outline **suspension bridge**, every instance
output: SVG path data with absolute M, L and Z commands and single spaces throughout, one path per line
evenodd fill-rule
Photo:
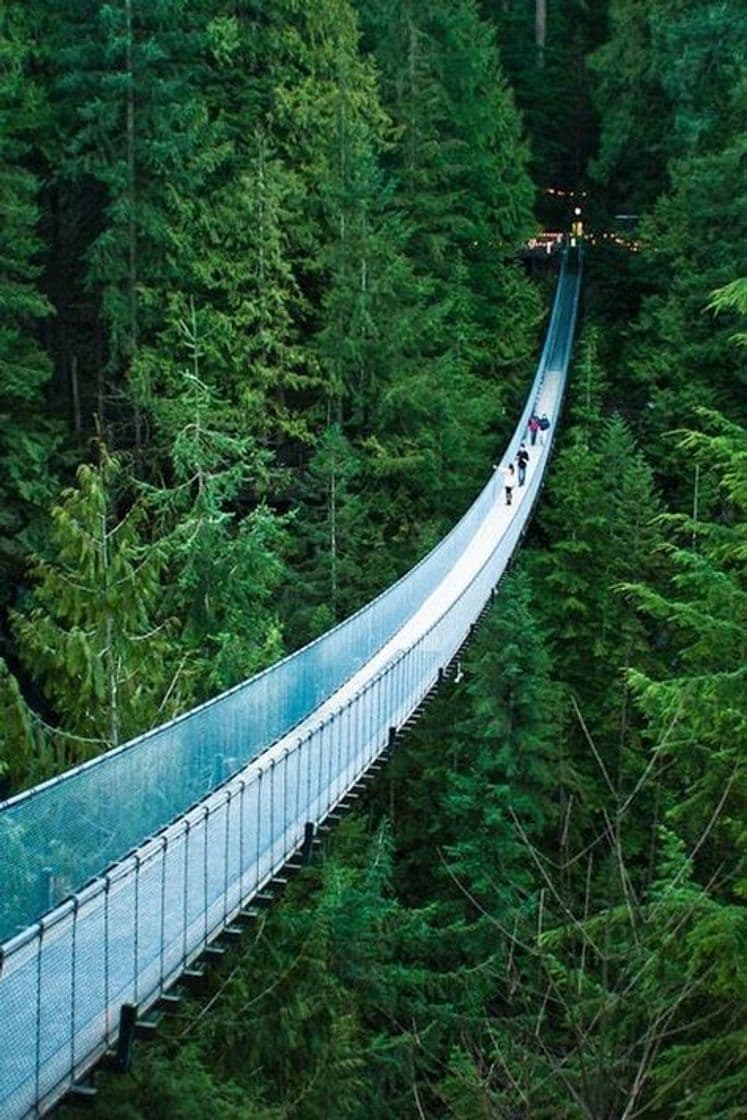
M 44 1115 L 71 1090 L 81 1092 L 82 1079 L 103 1058 L 125 1069 L 135 1021 L 165 997 L 177 980 L 195 974 L 195 963 L 244 920 L 284 867 L 306 860 L 318 829 L 342 808 L 454 662 L 521 541 L 542 484 L 563 397 L 576 322 L 581 278 L 580 253 L 571 249 L 563 254 L 549 325 L 533 384 L 500 466 L 514 460 L 532 412 L 545 413 L 552 423 L 543 442 L 532 447 L 524 487 L 514 489 L 513 505 L 505 505 L 501 470 L 495 471 L 466 514 L 429 555 L 367 606 L 304 648 L 228 692 L 106 754 L 0 804 L 0 1118 L 18 1120 Z

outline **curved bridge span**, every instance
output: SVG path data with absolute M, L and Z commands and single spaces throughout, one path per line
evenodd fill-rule
M 42 1116 L 117 1042 L 123 1006 L 147 1010 L 176 981 L 305 843 L 353 788 L 432 689 L 464 643 L 519 544 L 541 486 L 562 401 L 575 328 L 581 278 L 577 253 L 562 261 L 551 318 L 534 382 L 500 466 L 514 459 L 532 411 L 545 412 L 552 422 L 544 444 L 533 447 L 524 487 L 515 489 L 513 506 L 504 505 L 501 471 L 493 475 L 464 517 L 426 558 L 361 611 L 295 654 L 229 692 L 109 753 L 0 805 L 0 1113 L 4 1120 Z

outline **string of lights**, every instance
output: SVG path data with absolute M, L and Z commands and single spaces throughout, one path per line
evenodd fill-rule
M 548 186 L 540 189 L 544 195 L 576 203 L 571 219 L 571 239 L 576 242 L 583 240 L 584 245 L 591 247 L 615 247 L 631 253 L 640 253 L 642 248 L 640 240 L 619 230 L 611 229 L 584 230 L 582 218 L 582 206 L 578 203 L 588 198 L 588 191 Z M 537 233 L 527 240 L 524 246 L 524 253 L 529 256 L 551 256 L 562 248 L 567 235 L 562 230 L 546 229 Z M 622 213 L 614 216 L 622 222 L 630 223 L 638 220 L 638 214 Z

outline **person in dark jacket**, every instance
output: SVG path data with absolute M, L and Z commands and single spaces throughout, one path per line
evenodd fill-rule
M 518 471 L 518 484 L 520 487 L 525 484 L 526 468 L 530 457 L 524 443 L 522 443 L 516 456 Z

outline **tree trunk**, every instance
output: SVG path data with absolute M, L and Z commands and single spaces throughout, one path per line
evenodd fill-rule
M 72 355 L 70 362 L 70 375 L 72 407 L 74 432 L 76 437 L 80 437 L 82 430 L 82 421 L 80 401 L 78 370 L 78 360 L 77 355 Z
M 128 298 L 130 317 L 130 349 L 129 360 L 131 366 L 135 359 L 138 346 L 137 297 L 137 246 L 136 213 L 135 116 L 135 80 L 133 62 L 133 45 L 132 0 L 125 0 L 126 24 L 126 68 L 127 76 L 126 119 L 128 213 Z M 139 403 L 136 398 L 133 403 L 134 415 L 136 457 L 139 462 L 142 442 L 142 423 Z
M 544 64 L 544 53 L 546 38 L 547 16 L 547 0 L 535 0 L 535 41 L 537 61 L 537 67 L 542 68 Z

